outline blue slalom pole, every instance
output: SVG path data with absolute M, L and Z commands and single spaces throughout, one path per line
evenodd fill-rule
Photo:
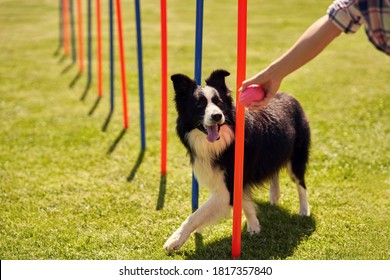
M 204 1 L 202 0 L 197 0 L 196 5 L 196 25 L 195 52 L 195 69 L 194 74 L 196 83 L 199 85 L 201 84 L 202 64 L 202 55 L 203 33 L 203 13 Z
M 146 147 L 145 126 L 145 122 L 144 103 L 144 93 L 143 70 L 143 63 L 142 44 L 141 21 L 140 2 L 139 0 L 135 0 L 136 25 L 137 35 L 138 67 L 138 73 L 139 77 L 138 80 L 139 84 L 140 114 L 141 141 L 141 145 L 143 151 Z
M 63 10 L 62 0 L 59 0 L 59 47 L 63 47 L 63 13 L 62 8 Z
M 196 25 L 195 48 L 195 67 L 194 72 L 195 80 L 198 85 L 201 85 L 202 63 L 202 53 L 203 31 L 203 14 L 204 0 L 196 0 Z M 192 207 L 193 211 L 199 208 L 198 207 L 199 185 L 193 173 L 192 176 Z
M 114 25 L 113 21 L 114 13 L 114 7 L 113 0 L 109 0 L 109 23 L 110 43 L 110 47 L 109 51 L 110 55 L 110 112 L 113 112 L 114 108 Z
M 87 84 L 90 85 L 92 80 L 92 17 L 92 6 L 91 0 L 88 0 L 88 79 Z
M 76 54 L 77 50 L 76 49 L 76 40 L 75 29 L 74 16 L 73 0 L 70 0 L 69 3 L 70 20 L 71 26 L 71 34 L 72 52 L 72 59 L 73 63 L 76 63 L 76 58 L 77 60 Z

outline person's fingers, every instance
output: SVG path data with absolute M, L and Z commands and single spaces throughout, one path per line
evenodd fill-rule
M 264 81 L 265 83 L 264 78 L 262 72 L 260 72 L 255 75 L 243 81 L 241 86 L 239 90 L 241 92 L 245 90 L 249 85 L 256 84 L 261 85 Z
M 243 81 L 243 82 L 240 88 L 239 89 L 240 92 L 244 91 L 247 87 L 253 84 L 254 84 L 251 79 L 250 79 Z

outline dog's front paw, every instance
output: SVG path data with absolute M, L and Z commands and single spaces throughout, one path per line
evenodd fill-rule
M 181 233 L 178 231 L 176 231 L 176 232 L 172 234 L 170 238 L 166 241 L 163 247 L 164 247 L 164 249 L 170 252 L 180 249 L 184 242 L 182 241 L 181 240 Z
M 250 224 L 249 220 L 247 226 L 247 231 L 250 235 L 259 234 L 261 230 L 261 227 L 259 222 L 256 218 L 256 220 L 253 220 Z
M 301 208 L 298 214 L 301 216 L 305 216 L 309 217 L 310 215 L 310 211 L 308 207 L 304 207 L 306 208 Z

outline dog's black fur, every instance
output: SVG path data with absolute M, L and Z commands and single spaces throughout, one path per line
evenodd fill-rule
M 217 178 L 219 173 L 223 177 L 218 184 L 225 186 L 229 193 L 227 204 L 233 205 L 234 159 L 235 106 L 230 91 L 226 85 L 225 78 L 230 73 L 224 70 L 215 70 L 206 81 L 206 86 L 198 86 L 195 81 L 182 74 L 176 74 L 171 77 L 175 92 L 175 103 L 178 114 L 176 131 L 181 141 L 187 149 L 196 176 L 199 181 L 205 184 L 212 181 L 207 177 L 213 177 Z M 273 187 L 271 187 L 277 194 L 271 194 L 271 202 L 276 203 L 279 196 L 279 189 L 277 175 L 281 168 L 288 166 L 292 178 L 297 184 L 300 195 L 301 206 L 300 214 L 309 215 L 306 195 L 305 172 L 309 157 L 310 131 L 308 122 L 298 101 L 286 93 L 278 93 L 267 106 L 261 110 L 245 112 L 245 129 L 244 180 L 244 193 L 250 196 L 250 189 L 254 186 L 258 186 L 270 179 L 274 178 Z M 210 222 L 196 217 L 194 212 L 164 245 L 167 250 L 179 249 L 186 239 L 184 235 L 189 235 L 193 230 L 201 227 Z M 248 226 L 252 232 L 259 232 L 261 227 L 254 222 L 250 226 L 248 220 Z M 244 212 L 250 216 L 253 211 L 253 207 L 244 205 Z M 208 186 L 212 192 L 224 192 L 219 189 L 215 190 L 213 186 Z M 204 211 L 213 211 L 210 207 Z M 188 228 L 190 223 L 194 223 L 190 229 Z M 253 221 L 258 219 L 252 216 Z

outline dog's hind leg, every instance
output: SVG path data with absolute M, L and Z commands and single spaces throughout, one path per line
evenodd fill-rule
M 247 231 L 251 234 L 256 234 L 260 233 L 261 227 L 256 215 L 257 209 L 250 195 L 245 193 L 243 197 L 243 203 L 242 205 L 245 216 L 247 220 Z
M 199 230 L 206 226 L 215 222 L 230 214 L 230 210 L 231 208 L 229 202 L 230 198 L 228 190 L 224 187 L 225 188 L 220 188 L 218 192 L 213 193 L 209 199 L 198 209 L 185 220 L 182 224 L 172 235 L 165 243 L 164 248 L 168 251 L 179 250 L 186 241 L 192 232 Z
M 299 215 L 304 216 L 310 216 L 310 212 L 309 207 L 307 193 L 304 177 L 304 174 L 299 174 L 292 164 L 290 162 L 287 166 L 287 169 L 292 180 L 296 183 L 299 197 L 300 206 Z
M 270 196 L 270 204 L 273 205 L 277 205 L 278 201 L 280 197 L 279 177 L 279 172 L 277 172 L 271 177 L 269 194 Z
M 300 206 L 299 215 L 304 216 L 310 216 L 310 211 L 308 202 L 307 191 L 305 186 L 301 184 L 297 184 L 298 192 L 299 196 Z

